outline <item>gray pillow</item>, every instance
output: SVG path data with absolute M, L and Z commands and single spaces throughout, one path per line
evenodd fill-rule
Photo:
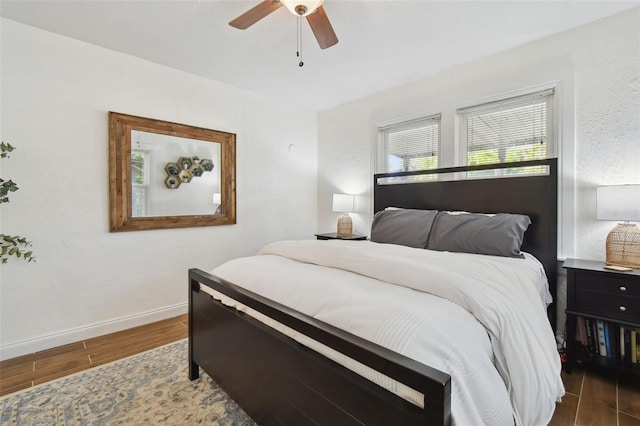
M 460 252 L 510 257 L 524 257 L 520 250 L 523 240 L 524 234 L 531 222 L 530 218 L 525 215 L 500 213 L 495 215 L 475 214 L 450 214 L 446 212 L 440 212 L 433 225 L 428 242 L 427 249 L 442 251 Z
M 425 248 L 428 240 L 430 231 L 437 213 L 437 210 L 395 209 L 388 209 L 375 214 L 372 224 L 370 240 L 376 242 L 403 245 L 416 248 Z

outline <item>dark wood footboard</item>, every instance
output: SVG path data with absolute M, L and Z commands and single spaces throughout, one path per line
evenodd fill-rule
M 451 380 L 449 375 L 305 315 L 197 269 L 190 269 L 189 277 L 189 375 L 192 380 L 198 378 L 200 367 L 209 375 L 260 425 L 436 425 L 447 425 L 451 424 L 450 393 Z M 203 284 L 233 299 L 424 394 L 424 410 L 416 406 L 253 318 L 232 308 L 225 306 L 200 289 Z

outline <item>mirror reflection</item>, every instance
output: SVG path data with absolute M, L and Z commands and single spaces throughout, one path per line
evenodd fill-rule
M 132 217 L 161 216 L 202 215 L 216 214 L 221 204 L 220 193 L 220 144 L 136 130 L 131 131 L 131 177 Z

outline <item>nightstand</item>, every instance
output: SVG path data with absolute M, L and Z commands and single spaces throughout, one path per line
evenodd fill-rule
M 574 361 L 597 365 L 640 376 L 640 362 L 640 356 L 632 357 L 632 351 L 639 350 L 631 345 L 634 339 L 637 346 L 640 342 L 640 271 L 619 272 L 604 269 L 604 262 L 575 259 L 567 259 L 563 266 L 567 271 L 567 336 L 567 359 L 569 370 Z M 576 339 L 576 329 L 582 337 L 582 342 Z
M 336 234 L 338 233 L 324 233 L 320 234 L 315 234 L 317 240 L 365 240 L 368 238 L 364 235 L 358 234 L 353 234 L 349 236 L 340 236 Z

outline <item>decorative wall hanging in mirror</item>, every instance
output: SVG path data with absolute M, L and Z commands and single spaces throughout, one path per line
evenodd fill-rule
M 180 183 L 189 183 L 194 178 L 201 177 L 204 173 L 213 171 L 214 167 L 213 161 L 210 159 L 201 159 L 197 156 L 179 158 L 177 162 L 169 162 L 165 167 L 167 177 L 165 181 L 166 186 L 171 189 L 177 189 L 180 185 Z
M 119 113 L 109 112 L 109 168 L 110 228 L 111 232 L 186 227 L 236 224 L 235 166 L 235 134 Z

